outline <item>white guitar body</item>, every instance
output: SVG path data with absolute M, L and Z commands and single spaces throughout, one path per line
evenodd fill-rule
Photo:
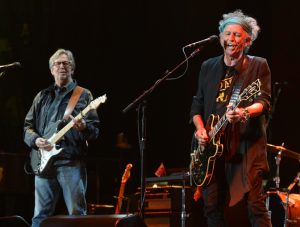
M 52 149 L 50 151 L 42 150 L 44 149 L 39 149 L 40 157 L 40 164 L 37 170 L 40 173 L 42 173 L 46 167 L 49 162 L 50 165 L 50 159 L 55 157 L 56 156 L 61 152 L 63 148 L 57 149 L 56 150 L 55 144 Z M 56 134 L 54 134 L 49 140 L 49 141 L 52 145 L 54 143 L 51 143 L 51 139 L 55 137 Z

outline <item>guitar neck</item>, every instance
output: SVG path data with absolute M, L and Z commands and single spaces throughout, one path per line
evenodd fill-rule
M 209 136 L 210 140 L 214 139 L 216 135 L 224 125 L 225 128 L 226 126 L 228 122 L 228 121 L 225 114 L 224 114 L 215 125 L 209 132 Z
M 57 143 L 58 141 L 62 139 L 62 138 L 65 134 L 66 133 L 74 126 L 74 122 L 72 120 L 66 125 L 50 139 L 52 141 L 49 141 L 53 144 Z M 80 112 L 75 118 L 77 120 L 81 120 L 91 109 L 90 105 L 88 105 L 85 109 Z
M 226 114 L 227 110 L 225 113 L 214 126 L 209 132 L 209 134 L 210 140 L 214 139 L 218 132 L 224 127 L 225 130 L 226 125 L 227 127 L 228 121 L 226 117 Z M 235 110 L 241 101 L 241 100 L 238 99 L 236 103 L 231 109 L 231 110 Z
M 119 191 L 118 200 L 115 211 L 115 214 L 120 214 L 121 209 L 122 205 L 123 198 L 125 186 L 125 183 L 121 183 L 120 189 Z

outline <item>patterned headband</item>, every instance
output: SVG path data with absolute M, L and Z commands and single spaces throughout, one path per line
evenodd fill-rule
M 230 18 L 229 18 L 223 21 L 223 22 L 219 27 L 219 31 L 222 32 L 223 32 L 226 26 L 230 24 L 237 24 L 241 25 L 246 32 L 251 35 L 252 35 L 252 29 L 250 25 L 242 18 L 238 17 L 232 17 Z

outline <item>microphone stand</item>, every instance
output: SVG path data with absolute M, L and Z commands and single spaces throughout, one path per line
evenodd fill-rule
M 180 63 L 170 71 L 166 71 L 167 73 L 160 79 L 155 82 L 149 89 L 144 91 L 144 92 L 125 108 L 121 112 L 125 113 L 137 106 L 138 113 L 137 118 L 138 126 L 139 146 L 141 159 L 140 162 L 140 167 L 141 167 L 140 171 L 141 177 L 140 175 L 141 180 L 140 185 L 141 183 L 140 200 L 140 214 L 141 218 L 144 218 L 144 210 L 145 186 L 144 163 L 144 156 L 146 148 L 146 98 L 154 91 L 156 87 L 162 83 L 164 81 L 181 66 L 185 63 L 191 58 L 195 56 L 196 54 L 200 52 L 200 48 L 198 48 L 192 52 L 189 57 L 185 58 L 185 60 Z

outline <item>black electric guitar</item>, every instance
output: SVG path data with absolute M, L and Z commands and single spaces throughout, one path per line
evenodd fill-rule
M 59 148 L 57 149 L 56 145 L 70 129 L 74 126 L 74 122 L 72 121 L 69 122 L 60 129 L 58 128 L 62 121 L 57 121 L 52 127 L 53 130 L 47 135 L 45 136 L 50 144 L 54 145 L 53 146 L 52 150 L 48 151 L 41 149 L 35 150 L 34 148 L 31 152 L 30 157 L 31 166 L 33 171 L 35 175 L 43 176 L 47 175 L 48 172 L 51 167 L 52 163 L 58 158 L 63 148 Z M 90 110 L 98 108 L 100 104 L 106 102 L 106 95 L 101 96 L 95 99 L 83 110 L 74 118 L 77 120 L 81 120 Z
M 206 129 L 208 133 L 209 138 L 209 142 L 207 146 L 203 147 L 199 145 L 197 140 L 193 135 L 192 145 L 192 149 L 190 165 L 190 175 L 193 182 L 198 186 L 203 186 L 208 185 L 212 177 L 214 169 L 215 160 L 222 155 L 223 151 L 223 145 L 220 143 L 221 133 L 225 128 L 228 122 L 227 117 L 226 119 L 226 112 L 221 118 L 217 115 L 212 114 L 208 120 L 206 125 Z M 238 97 L 236 101 L 233 104 L 231 110 L 236 109 L 241 102 L 249 99 L 260 92 L 261 81 L 258 79 L 246 87 L 243 91 Z

